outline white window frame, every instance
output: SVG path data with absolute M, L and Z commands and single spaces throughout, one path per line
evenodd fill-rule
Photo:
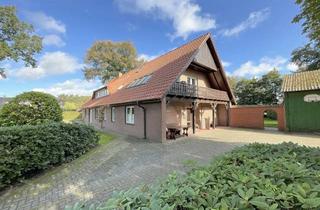
M 96 91 L 95 96 L 95 98 L 98 98 L 103 97 L 107 95 L 108 95 L 108 91 L 107 88 L 103 88 L 103 89 Z
M 130 124 L 132 125 L 134 124 L 135 116 L 134 110 L 134 106 L 126 106 L 125 108 L 125 112 L 126 124 Z
M 115 117 L 116 107 L 111 107 L 111 122 L 115 122 Z
M 191 81 L 194 80 L 195 83 L 194 86 L 197 86 L 197 78 L 196 77 L 188 76 L 187 79 L 187 84 L 189 85 L 193 85 Z

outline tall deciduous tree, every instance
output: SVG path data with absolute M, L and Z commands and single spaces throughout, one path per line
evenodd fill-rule
M 40 37 L 34 34 L 33 26 L 24 22 L 20 21 L 16 15 L 16 11 L 15 7 L 9 6 L 0 6 L 0 61 L 3 61 L 7 59 L 16 61 L 21 60 L 25 63 L 26 66 L 36 67 L 36 60 L 34 59 L 34 55 L 40 52 L 42 48 L 42 41 Z M 0 67 L 0 77 L 6 78 L 5 77 L 4 69 Z
M 243 105 L 270 104 L 276 104 L 280 102 L 282 97 L 280 89 L 281 88 L 282 78 L 278 71 L 275 69 L 260 77 L 259 79 L 255 78 L 249 79 L 244 79 L 246 78 L 241 79 L 236 83 L 234 93 L 236 97 L 238 104 Z
M 90 80 L 96 78 L 100 79 L 104 83 L 109 80 L 118 76 L 119 73 L 124 73 L 135 68 L 142 63 L 138 60 L 136 50 L 132 43 L 128 42 L 123 42 L 101 41 L 96 41 L 93 45 L 87 52 L 85 60 L 86 65 L 84 69 L 85 79 Z
M 296 0 L 296 4 L 300 5 L 301 11 L 292 21 L 293 23 L 297 23 L 301 22 L 303 29 L 303 33 L 306 34 L 309 39 L 309 43 L 303 47 L 293 50 L 291 60 L 299 66 L 299 71 L 307 71 L 320 69 L 320 11 L 320 0 Z

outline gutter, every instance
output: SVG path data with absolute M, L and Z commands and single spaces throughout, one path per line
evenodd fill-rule
M 143 121 L 144 124 L 144 139 L 147 139 L 146 128 L 146 108 L 143 106 L 137 101 L 137 105 L 141 108 L 142 108 L 144 117 L 143 116 L 144 122 Z

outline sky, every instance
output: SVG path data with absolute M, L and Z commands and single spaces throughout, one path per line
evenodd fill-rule
M 205 33 L 210 32 L 226 71 L 228 75 L 250 78 L 261 76 L 276 67 L 284 75 L 296 70 L 296 66 L 290 62 L 290 53 L 296 48 L 304 45 L 307 41 L 305 36 L 301 34 L 301 25 L 291 23 L 292 18 L 299 13 L 299 7 L 295 5 L 293 0 L 270 0 L 266 1 L 256 0 L 134 0 L 76 0 L 1 0 L 0 5 L 14 5 L 17 9 L 17 14 L 20 19 L 33 25 L 35 29 L 35 33 L 43 37 L 43 49 L 41 53 L 35 56 L 38 62 L 36 68 L 25 67 L 21 62 L 16 63 L 9 60 L 0 62 L 0 66 L 6 69 L 8 79 L 0 79 L 0 96 L 7 96 L 11 97 L 26 91 L 41 91 L 50 93 L 54 95 L 67 94 L 90 95 L 93 90 L 103 85 L 100 81 L 85 81 L 83 73 L 85 53 L 96 40 L 131 41 L 136 48 L 139 57 L 149 60 L 183 44 Z

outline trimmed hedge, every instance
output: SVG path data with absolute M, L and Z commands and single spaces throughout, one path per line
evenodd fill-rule
M 51 95 L 46 93 L 38 92 L 30 91 L 32 92 L 26 92 L 16 96 L 6 104 L 0 109 L 0 125 L 5 127 L 9 126 L 26 125 L 34 125 L 51 122 L 62 122 L 62 110 L 56 98 Z
M 81 124 L 49 123 L 48 124 L 5 127 L 0 127 L 0 188 L 4 187 L 9 184 L 26 175 L 36 171 L 48 168 L 49 166 L 58 164 L 75 159 L 97 145 L 99 139 L 95 130 L 91 127 Z
M 304 147 L 291 143 L 283 143 L 278 145 L 260 144 L 253 144 L 239 148 L 221 157 L 214 160 L 209 166 L 200 168 L 192 169 L 186 176 L 179 176 L 175 174 L 171 174 L 167 179 L 151 187 L 145 186 L 118 193 L 104 204 L 96 208 L 97 209 L 142 209 L 149 210 L 164 209 L 168 210 L 201 209 L 308 209 L 320 209 L 320 149 Z M 81 204 L 76 204 L 75 206 L 67 209 L 82 209 Z M 92 205 L 91 209 L 95 209 Z

